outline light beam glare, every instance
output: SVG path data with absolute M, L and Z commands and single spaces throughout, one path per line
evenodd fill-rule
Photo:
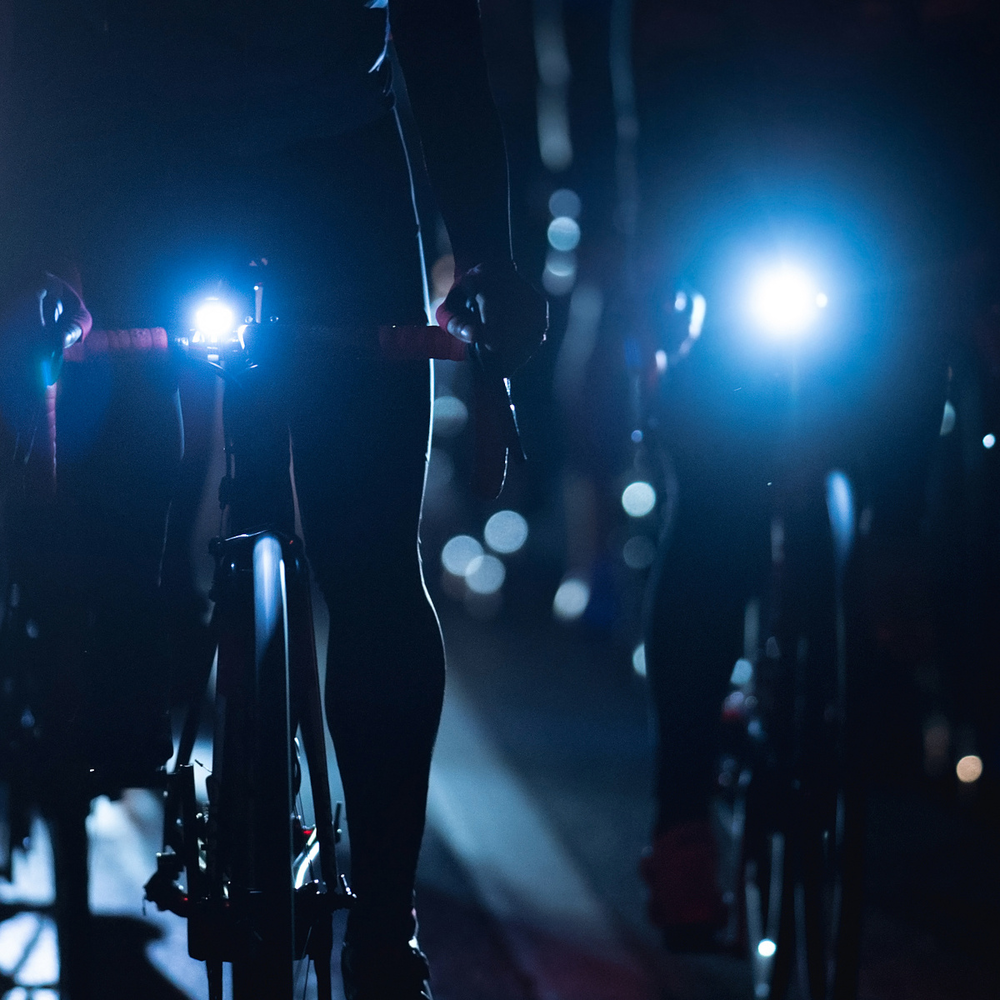
M 778 337 L 790 337 L 803 333 L 815 320 L 819 309 L 821 295 L 825 306 L 826 296 L 818 292 L 813 279 L 802 269 L 787 263 L 762 272 L 753 281 L 750 298 L 750 310 L 755 321 L 765 332 Z

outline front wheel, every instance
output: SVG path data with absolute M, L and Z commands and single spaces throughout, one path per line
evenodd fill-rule
M 302 715 L 302 647 L 312 649 L 311 618 L 302 607 L 302 589 L 309 577 L 288 543 L 271 534 L 239 539 L 249 550 L 235 549 L 234 567 L 245 566 L 250 572 L 236 571 L 218 595 L 217 611 L 220 615 L 215 757 L 206 830 L 206 878 L 218 910 L 228 915 L 224 957 L 232 963 L 233 1000 L 289 1000 L 302 994 L 312 958 L 316 963 L 318 996 L 329 996 L 330 887 L 320 874 L 323 860 L 332 851 L 333 835 L 325 773 L 304 772 L 294 737 Z M 316 739 L 313 726 L 308 727 L 307 751 Z

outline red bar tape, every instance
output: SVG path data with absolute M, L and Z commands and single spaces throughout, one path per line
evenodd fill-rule
M 439 326 L 381 326 L 379 330 L 379 339 L 382 356 L 390 361 L 423 360 L 432 359 L 458 361 L 465 360 L 467 353 L 467 345 L 449 334 Z

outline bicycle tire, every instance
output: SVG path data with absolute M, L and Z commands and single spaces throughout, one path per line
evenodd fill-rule
M 314 962 L 318 997 L 331 997 L 332 906 L 345 904 L 349 894 L 329 894 L 340 881 L 336 869 L 334 819 L 331 806 L 309 600 L 309 573 L 295 542 L 267 533 L 227 540 L 229 556 L 219 564 L 229 567 L 216 592 L 219 654 L 214 762 L 209 785 L 208 821 L 200 821 L 190 806 L 183 810 L 185 827 L 198 823 L 206 864 L 188 858 L 185 866 L 196 871 L 209 905 L 189 926 L 190 953 L 209 962 L 210 994 L 221 996 L 220 959 L 232 963 L 233 1000 L 285 1000 L 298 991 Z M 301 725 L 313 820 L 307 822 L 299 795 L 305 772 L 294 734 Z
M 292 871 L 295 849 L 293 825 L 294 801 L 289 677 L 287 600 L 280 540 L 266 533 L 253 541 L 250 578 L 239 583 L 252 591 L 241 594 L 244 609 L 228 623 L 234 628 L 249 631 L 248 611 L 252 611 L 251 651 L 241 642 L 220 645 L 220 655 L 251 653 L 232 668 L 239 671 L 246 686 L 244 692 L 229 691 L 230 702 L 223 721 L 222 766 L 219 770 L 221 845 L 229 903 L 241 916 L 234 932 L 232 962 L 233 1000 L 291 1000 L 294 986 L 295 913 Z

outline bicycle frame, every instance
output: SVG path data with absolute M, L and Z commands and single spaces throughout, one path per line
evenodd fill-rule
M 263 374 L 235 344 L 217 369 L 227 382 L 224 409 L 227 470 L 219 490 L 224 522 L 261 529 L 217 537 L 211 544 L 216 566 L 211 596 L 216 603 L 212 623 L 218 644 L 213 743 L 213 771 L 209 778 L 207 813 L 197 802 L 191 756 L 198 727 L 198 705 L 190 706 L 166 796 L 163 852 L 146 890 L 149 900 L 188 919 L 189 954 L 207 964 L 211 1000 L 222 997 L 222 962 L 234 963 L 234 991 L 245 996 L 290 997 L 292 959 L 311 958 L 317 965 L 320 998 L 331 996 L 332 911 L 350 905 L 353 897 L 336 863 L 340 806 L 332 808 L 311 605 L 311 581 L 301 542 L 290 533 L 263 526 L 267 503 L 258 500 L 256 487 L 269 476 L 287 478 L 287 435 L 261 387 Z M 293 800 L 302 775 L 293 740 L 299 730 L 312 788 L 315 826 L 304 830 Z M 261 427 L 268 427 L 278 457 L 261 445 Z M 281 789 L 291 789 L 292 801 L 283 800 Z M 288 507 L 276 519 L 288 524 Z M 284 434 L 285 460 L 281 461 L 281 439 Z M 186 869 L 187 886 L 178 880 Z

